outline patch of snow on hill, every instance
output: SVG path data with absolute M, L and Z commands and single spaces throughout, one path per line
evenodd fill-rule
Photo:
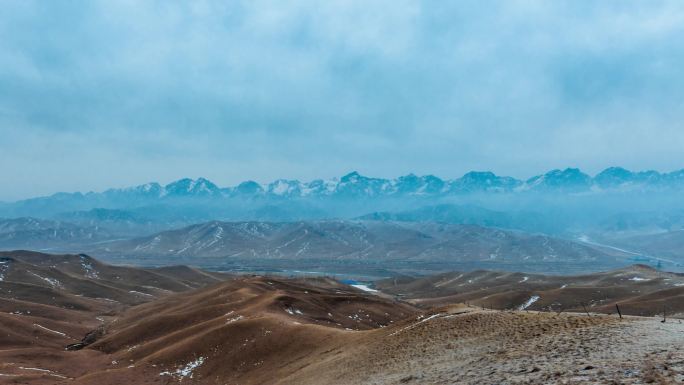
M 226 320 L 226 324 L 228 324 L 239 321 L 245 318 L 244 316 L 240 315 L 236 316 L 238 317 L 234 317 Z
M 98 279 L 99 277 L 97 271 L 93 268 L 91 263 L 83 256 L 80 256 L 81 264 L 85 272 L 85 276 L 92 279 Z
M 299 310 L 294 308 L 288 308 L 287 307 L 286 312 L 291 315 L 295 315 L 296 314 L 300 315 L 304 314 Z
M 200 357 L 195 360 L 188 363 L 184 366 L 177 369 L 173 372 L 166 371 L 159 373 L 160 376 L 168 375 L 172 376 L 177 377 L 181 380 L 186 377 L 193 378 L 193 371 L 204 363 L 206 359 L 205 357 Z
M 0 282 L 2 282 L 6 273 L 9 269 L 9 261 L 0 261 Z
M 197 248 L 200 249 L 207 248 L 217 243 L 223 238 L 224 230 L 222 226 L 217 226 L 216 230 L 213 236 L 213 239 L 211 240 L 207 243 L 201 245 Z
M 154 249 L 161 241 L 161 237 L 162 236 L 158 235 L 148 242 L 144 244 L 138 245 L 135 247 L 134 251 L 143 250 L 147 249 L 150 250 Z
M 366 285 L 362 284 L 353 284 L 349 286 L 351 286 L 364 291 L 369 292 L 378 292 L 378 290 L 373 289 Z
M 60 282 L 56 279 L 51 278 L 43 277 L 33 272 L 29 271 L 28 272 L 28 273 L 47 282 L 48 283 L 53 287 L 58 288 L 62 286 Z
M 517 308 L 520 310 L 524 310 L 528 308 L 533 304 L 540 299 L 540 296 L 536 295 L 534 295 L 531 297 L 524 303 Z
M 49 332 L 57 334 L 62 336 L 66 336 L 66 334 L 65 333 L 50 329 L 41 325 L 37 324 L 33 324 L 33 326 L 40 328 Z

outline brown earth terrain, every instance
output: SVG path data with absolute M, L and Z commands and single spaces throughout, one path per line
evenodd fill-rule
M 417 278 L 407 277 L 378 281 L 375 286 L 383 292 L 394 295 L 423 308 L 456 303 L 466 303 L 492 309 L 562 311 L 616 314 L 616 303 L 623 314 L 646 316 L 662 315 L 664 311 L 667 316 L 684 318 L 684 274 L 668 273 L 642 265 L 634 265 L 622 269 L 578 276 L 560 276 L 490 271 L 455 272 Z
M 589 313 L 521 310 L 494 310 L 445 300 L 461 283 L 459 275 L 380 282 L 377 289 L 394 288 L 416 303 L 395 299 L 391 295 L 360 290 L 329 279 L 292 279 L 253 276 L 231 277 L 186 268 L 146 269 L 107 266 L 85 256 L 47 256 L 35 253 L 4 253 L 0 291 L 2 307 L 0 335 L 0 384 L 435 384 L 599 384 L 682 383 L 684 379 L 684 324 L 677 318 L 643 317 L 599 314 L 597 305 Z M 601 284 L 601 289 L 614 286 L 636 289 L 647 280 L 677 279 L 640 267 L 626 271 L 556 282 L 555 286 Z M 499 289 L 503 291 L 538 280 L 539 289 L 559 278 L 512 274 Z M 644 280 L 631 280 L 637 271 Z M 653 288 L 648 295 L 666 290 Z M 439 299 L 432 304 L 424 298 Z
M 63 377 L 74 377 L 87 373 L 101 363 L 102 356 L 89 351 L 65 351 L 66 345 L 79 343 L 87 334 L 96 335 L 118 314 L 127 308 L 153 300 L 170 294 L 194 289 L 226 279 L 227 275 L 205 272 L 181 266 L 156 269 L 145 269 L 107 265 L 85 255 L 54 255 L 25 251 L 0 252 L 0 383 L 30 384 L 51 384 Z M 44 368 L 59 368 L 54 371 Z

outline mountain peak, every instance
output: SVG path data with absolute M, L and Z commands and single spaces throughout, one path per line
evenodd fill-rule
M 493 179 L 497 177 L 493 172 L 489 171 L 470 171 L 465 174 L 462 178 L 463 179 L 475 179 L 480 180 L 489 179 Z
M 457 179 L 443 180 L 433 175 L 420 176 L 411 173 L 392 179 L 376 178 L 361 175 L 358 171 L 352 171 L 341 177 L 327 180 L 318 179 L 307 182 L 289 179 L 278 179 L 265 185 L 249 180 L 232 187 L 220 188 L 205 177 L 179 179 L 163 186 L 155 182 L 124 188 L 113 188 L 100 193 L 58 193 L 45 197 L 41 197 L 0 205 L 4 209 L 0 215 L 14 215 L 18 212 L 33 216 L 47 208 L 55 213 L 71 211 L 85 211 L 98 207 L 108 207 L 115 208 L 153 203 L 157 199 L 172 197 L 189 198 L 193 197 L 212 198 L 253 195 L 264 197 L 312 198 L 316 197 L 365 198 L 374 198 L 406 196 L 447 196 L 451 194 L 490 193 L 554 192 L 561 193 L 609 192 L 666 191 L 672 192 L 684 190 L 684 169 L 662 174 L 656 171 L 632 171 L 616 166 L 605 169 L 592 178 L 578 168 L 555 169 L 523 181 L 512 177 L 498 175 L 490 171 L 470 171 Z
M 253 195 L 261 193 L 264 191 L 263 187 L 258 183 L 254 181 L 249 180 L 241 183 L 233 190 L 240 195 Z
M 205 178 L 201 177 L 195 180 L 188 178 L 184 178 L 170 183 L 164 187 L 166 195 L 173 196 L 184 196 L 193 195 L 208 196 L 217 194 L 220 191 L 217 185 Z
M 611 167 L 604 170 L 595 176 L 594 181 L 601 187 L 611 187 L 616 186 L 632 181 L 635 175 L 634 173 L 624 168 L 620 167 Z
M 521 184 L 521 182 L 511 177 L 501 177 L 489 171 L 472 171 L 465 174 L 459 179 L 452 183 L 452 191 L 463 192 L 487 191 L 498 192 L 511 191 L 516 187 Z
M 591 186 L 592 182 L 592 178 L 588 175 L 584 173 L 578 168 L 567 168 L 563 170 L 555 169 L 550 171 L 542 175 L 540 175 L 530 178 L 526 183 L 528 189 L 539 190 L 557 190 L 567 192 L 578 192 L 588 190 Z
M 365 179 L 365 177 L 364 177 L 356 171 L 353 171 L 341 177 L 341 182 L 345 183 L 358 181 L 360 179 Z

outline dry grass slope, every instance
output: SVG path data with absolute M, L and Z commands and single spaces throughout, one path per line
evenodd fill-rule
M 117 384 L 331 384 L 576 384 L 597 383 L 604 384 L 681 383 L 684 379 L 684 325 L 674 318 L 662 324 L 658 318 L 577 313 L 573 312 L 502 311 L 458 304 L 464 299 L 494 303 L 509 310 L 539 292 L 540 299 L 532 304 L 543 308 L 585 299 L 603 300 L 598 291 L 612 299 L 619 298 L 628 307 L 679 299 L 679 277 L 640 267 L 582 277 L 550 277 L 512 273 L 482 272 L 447 274 L 434 277 L 381 282 L 379 287 L 400 292 L 422 307 L 361 291 L 328 279 L 295 280 L 271 277 L 226 277 L 183 267 L 152 270 L 109 266 L 83 256 L 50 256 L 21 252 L 2 254 L 3 279 L 0 283 L 0 384 L 112 385 Z M 95 329 L 87 347 L 73 351 L 63 349 Z M 610 304 L 597 302 L 592 311 Z

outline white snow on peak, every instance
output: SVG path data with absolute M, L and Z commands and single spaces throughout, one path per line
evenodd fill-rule
M 212 189 L 208 186 L 211 182 L 203 178 L 198 178 L 197 180 L 193 180 L 190 185 L 188 189 L 188 192 L 193 192 L 211 193 Z
M 193 191 L 197 183 L 197 181 L 195 180 L 191 180 L 187 187 L 186 191 L 189 192 Z
M 278 195 L 282 195 L 288 192 L 290 186 L 284 181 L 280 180 L 276 182 L 271 191 L 275 194 Z
M 279 179 L 268 185 L 268 191 L 273 194 L 282 196 L 294 194 L 302 190 L 303 184 L 297 180 L 291 180 Z

